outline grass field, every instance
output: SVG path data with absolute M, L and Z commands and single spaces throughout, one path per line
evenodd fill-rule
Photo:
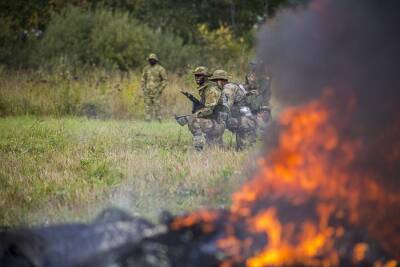
M 140 121 L 92 120 L 81 118 L 40 118 L 23 116 L 0 118 L 0 225 L 35 224 L 76 220 L 86 220 L 96 215 L 99 210 L 107 206 L 121 207 L 139 215 L 154 220 L 162 209 L 166 209 L 176 213 L 203 207 L 219 207 L 229 204 L 231 193 L 239 186 L 246 175 L 245 171 L 255 166 L 250 156 L 257 151 L 235 152 L 233 136 L 225 134 L 226 150 L 211 149 L 200 153 L 190 149 L 191 137 L 186 127 L 181 127 L 171 120 L 161 123 L 147 123 Z

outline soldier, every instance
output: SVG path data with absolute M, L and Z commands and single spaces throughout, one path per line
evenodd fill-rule
M 210 79 L 216 82 L 219 88 L 223 90 L 222 94 L 226 99 L 230 114 L 229 118 L 226 123 L 227 129 L 234 133 L 236 136 L 236 150 L 242 150 L 251 146 L 255 143 L 256 139 L 257 123 L 257 117 L 253 115 L 250 109 L 246 104 L 246 96 L 247 92 L 243 86 L 233 83 L 229 83 L 229 78 L 227 72 L 223 70 L 216 70 Z
M 271 83 L 272 79 L 267 68 L 263 74 L 258 67 L 258 63 L 254 60 L 250 62 L 249 71 L 245 77 L 245 88 L 249 93 L 246 99 L 246 103 L 254 114 L 256 114 L 258 119 L 260 123 L 265 124 L 269 121 L 271 113 L 270 103 L 271 93 Z
M 160 99 L 161 95 L 167 84 L 167 77 L 165 69 L 160 65 L 157 55 L 152 53 L 147 57 L 149 64 L 143 70 L 141 82 L 141 88 L 144 94 L 145 114 L 145 120 L 149 121 L 154 118 L 161 122 L 160 103 Z
M 196 68 L 193 72 L 198 87 L 198 91 L 200 96 L 200 107 L 190 116 L 184 116 L 177 120 L 181 125 L 188 124 L 188 127 L 193 136 L 193 145 L 196 150 L 200 151 L 204 148 L 205 144 L 212 145 L 222 146 L 223 144 L 222 136 L 225 129 L 225 123 L 220 116 L 220 103 L 221 91 L 216 84 L 208 79 L 210 76 L 206 67 L 201 66 Z

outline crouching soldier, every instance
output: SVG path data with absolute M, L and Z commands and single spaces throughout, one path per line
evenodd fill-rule
M 216 70 L 210 79 L 216 82 L 218 86 L 222 91 L 223 96 L 227 99 L 226 101 L 229 108 L 230 114 L 229 118 L 226 123 L 227 129 L 234 133 L 236 136 L 236 149 L 241 150 L 251 146 L 255 143 L 256 139 L 257 125 L 257 117 L 253 115 L 250 109 L 246 104 L 246 91 L 243 86 L 233 83 L 229 83 L 229 78 L 227 72 L 223 70 Z
M 198 108 L 194 109 L 192 115 L 188 116 L 182 116 L 176 117 L 177 121 L 180 125 L 188 124 L 188 127 L 193 136 L 193 144 L 195 149 L 199 151 L 203 149 L 206 144 L 210 145 L 223 147 L 223 142 L 222 138 L 225 127 L 224 118 L 221 118 L 220 99 L 222 92 L 215 83 L 209 80 L 209 76 L 210 76 L 206 67 L 201 66 L 196 68 L 193 72 L 196 84 L 198 85 L 198 91 L 200 96 Z
M 271 117 L 271 108 L 270 104 L 271 94 L 271 83 L 272 81 L 269 69 L 265 65 L 264 69 L 254 60 L 250 62 L 249 71 L 245 77 L 245 88 L 249 94 L 246 97 L 246 105 L 251 109 L 252 113 L 257 115 L 258 123 L 260 127 L 265 129 L 267 124 Z

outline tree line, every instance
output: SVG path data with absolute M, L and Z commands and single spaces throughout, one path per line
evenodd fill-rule
M 0 62 L 4 66 L 23 68 L 51 67 L 61 62 L 73 66 L 99 66 L 109 68 L 118 68 L 123 70 L 139 67 L 146 53 L 154 51 L 159 53 L 169 68 L 178 69 L 187 62 L 194 63 L 210 63 L 200 56 L 210 53 L 215 60 L 225 63 L 249 52 L 254 44 L 255 26 L 263 22 L 266 18 L 271 17 L 283 6 L 290 6 L 305 4 L 308 0 L 256 0 L 252 1 L 232 0 L 104 0 L 24 0 L 14 1 L 0 0 Z

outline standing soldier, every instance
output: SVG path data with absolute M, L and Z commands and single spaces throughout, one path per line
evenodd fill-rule
M 221 91 L 216 84 L 208 79 L 210 76 L 206 67 L 201 66 L 196 68 L 193 72 L 198 87 L 198 91 L 200 96 L 199 103 L 199 108 L 195 110 L 193 114 L 189 116 L 182 116 L 176 119 L 180 125 L 188 124 L 188 127 L 193 136 L 193 145 L 196 150 L 200 151 L 204 148 L 205 144 L 212 145 L 222 146 L 223 144 L 222 136 L 225 129 L 225 123 L 223 118 L 221 118 L 222 111 L 220 103 Z
M 149 63 L 143 70 L 141 82 L 141 88 L 144 94 L 145 114 L 145 120 L 149 121 L 152 119 L 156 119 L 161 122 L 160 103 L 160 99 L 161 95 L 167 84 L 167 77 L 165 69 L 159 64 L 158 56 L 152 52 L 147 59 Z
M 251 61 L 249 71 L 245 77 L 245 87 L 248 92 L 248 96 L 246 98 L 246 103 L 249 107 L 253 113 L 257 115 L 259 122 L 265 124 L 269 121 L 271 113 L 270 103 L 271 93 L 271 77 L 267 70 L 261 72 L 256 61 Z
M 257 117 L 253 115 L 249 107 L 245 104 L 246 96 L 246 91 L 244 87 L 234 83 L 229 83 L 229 77 L 226 71 L 222 70 L 216 70 L 210 79 L 216 82 L 219 88 L 222 89 L 222 93 L 226 100 L 230 113 L 229 119 L 227 121 L 227 128 L 236 135 L 236 150 L 242 150 L 251 146 L 255 143 L 256 139 L 257 121 Z

